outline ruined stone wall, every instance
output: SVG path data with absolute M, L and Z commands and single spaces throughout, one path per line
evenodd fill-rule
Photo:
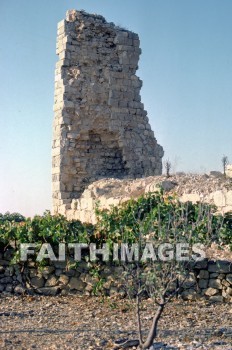
M 163 150 L 157 143 L 148 121 L 147 113 L 141 101 L 140 92 L 142 82 L 135 74 L 138 67 L 139 56 L 141 52 L 138 35 L 109 23 L 101 16 L 87 14 L 83 11 L 68 11 L 66 19 L 58 24 L 57 52 L 59 59 L 56 65 L 55 86 L 55 93 L 52 158 L 53 162 L 52 178 L 53 188 L 53 213 L 59 212 L 65 214 L 71 207 L 72 200 L 80 197 L 86 187 L 96 180 L 103 178 L 139 178 L 145 176 L 161 174 Z

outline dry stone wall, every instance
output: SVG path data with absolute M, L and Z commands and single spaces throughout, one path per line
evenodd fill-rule
M 86 295 L 102 294 L 111 296 L 116 294 L 122 297 L 126 296 L 125 287 L 126 283 L 122 276 L 124 270 L 123 266 L 115 266 L 104 264 L 98 264 L 98 276 L 92 274 L 90 265 L 84 261 L 79 262 L 76 268 L 70 267 L 70 263 L 62 262 L 54 262 L 47 266 L 39 266 L 33 261 L 28 260 L 27 264 L 12 264 L 11 262 L 14 251 L 11 247 L 4 251 L 0 251 L 0 293 L 7 294 L 16 294 L 65 295 L 69 294 Z M 185 300 L 207 299 L 213 302 L 232 302 L 232 262 L 223 260 L 213 261 L 204 260 L 197 263 L 190 275 L 185 281 L 180 290 L 180 296 Z
M 135 74 L 138 67 L 138 63 L 141 52 L 138 35 L 132 32 L 116 26 L 112 23 L 107 23 L 102 16 L 88 14 L 83 11 L 72 10 L 67 12 L 66 20 L 61 21 L 58 25 L 57 52 L 59 59 L 56 65 L 55 84 L 55 93 L 52 158 L 53 194 L 53 212 L 66 214 L 71 208 L 72 199 L 78 199 L 89 184 L 101 178 L 139 178 L 145 176 L 161 174 L 163 150 L 157 143 L 148 120 L 147 114 L 141 101 L 140 92 L 142 82 Z

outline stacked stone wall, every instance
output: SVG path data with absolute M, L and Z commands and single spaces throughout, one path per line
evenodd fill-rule
M 27 261 L 27 263 L 15 264 L 11 264 L 12 256 L 14 250 L 10 247 L 5 251 L 0 251 L 0 293 L 7 294 L 19 294 L 61 295 L 75 294 L 80 295 L 89 295 L 102 294 L 110 296 L 114 295 L 118 295 L 122 297 L 126 297 L 125 288 L 126 282 L 121 278 L 124 270 L 123 266 L 115 266 L 104 264 L 98 264 L 98 276 L 92 274 L 93 269 L 89 264 L 84 261 L 78 262 L 75 268 L 70 266 L 70 262 L 54 262 L 47 266 L 42 267 L 33 261 Z M 185 300 L 189 300 L 206 299 L 213 302 L 232 302 L 232 262 L 222 260 L 216 261 L 203 260 L 202 262 L 198 262 L 191 273 L 188 279 L 186 279 L 180 291 L 180 296 Z

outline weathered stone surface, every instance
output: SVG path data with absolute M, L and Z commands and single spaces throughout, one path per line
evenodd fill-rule
M 70 270 L 66 271 L 66 275 L 69 277 L 74 277 L 76 274 L 77 273 L 76 270 L 72 269 L 68 269 Z
M 93 286 L 98 282 L 98 279 L 93 276 L 92 276 L 88 274 L 82 274 L 81 276 L 81 280 L 90 285 Z M 103 275 L 102 273 L 101 276 Z
M 83 291 L 86 285 L 86 283 L 85 283 L 81 280 L 79 278 L 73 277 L 70 280 L 70 281 L 68 285 L 71 288 L 69 289 L 74 289 L 79 291 Z
M 195 203 L 200 202 L 201 199 L 199 194 L 197 193 L 184 193 L 180 198 L 182 202 L 186 202 L 191 201 L 189 202 Z
M 225 193 L 222 192 L 224 191 L 219 190 L 221 191 L 216 191 L 213 195 L 214 202 L 217 207 L 225 207 L 226 205 L 226 198 Z
M 32 287 L 36 288 L 40 288 L 44 286 L 45 281 L 43 277 L 34 277 L 31 279 L 31 283 Z
M 219 295 L 214 295 L 216 296 L 212 296 L 208 299 L 212 302 L 223 302 L 223 296 Z
M 53 287 L 57 285 L 58 283 L 58 278 L 56 276 L 52 276 L 46 281 L 45 286 L 46 287 Z
M 211 296 L 215 295 L 219 293 L 218 289 L 216 289 L 211 287 L 206 289 L 204 294 L 207 296 Z
M 210 278 L 213 279 L 218 278 L 219 274 L 220 273 L 210 273 Z
M 226 277 L 226 281 L 228 281 L 232 286 L 232 274 L 228 274 Z
M 80 198 L 87 185 L 101 178 L 140 178 L 144 176 L 159 175 L 162 171 L 162 165 L 163 149 L 157 142 L 148 120 L 147 114 L 141 101 L 140 90 L 143 82 L 135 75 L 138 66 L 138 62 L 141 52 L 138 35 L 109 23 L 101 16 L 87 14 L 82 11 L 74 11 L 68 13 L 65 21 L 58 25 L 57 52 L 59 59 L 56 66 L 55 79 L 55 94 L 52 155 L 53 159 L 53 211 L 66 214 L 67 209 L 71 209 L 72 200 Z M 82 202 L 82 207 L 89 204 Z
M 56 269 L 55 271 L 55 275 L 59 277 L 60 276 L 63 274 L 63 270 L 61 269 Z
M 16 280 L 21 283 L 23 282 L 22 277 L 22 275 L 21 274 L 17 274 Z
M 232 272 L 232 264 L 226 261 L 218 261 L 216 262 L 211 262 L 209 265 L 208 270 L 209 272 L 226 273 Z
M 11 283 L 13 281 L 12 277 L 4 277 L 0 279 L 0 282 L 3 283 Z
M 230 287 L 231 284 L 227 281 L 226 280 L 222 280 L 222 285 L 225 287 Z
M 69 282 L 69 277 L 68 276 L 63 274 L 64 275 L 60 275 L 59 280 L 60 283 L 64 285 L 67 285 Z
M 12 266 L 7 267 L 5 270 L 5 274 L 4 272 L 5 276 L 13 276 L 14 272 L 14 267 Z
M 63 296 L 68 295 L 70 291 L 70 288 L 67 286 L 62 286 L 61 289 L 61 293 L 59 293 Z
M 229 286 L 226 290 L 226 294 L 230 296 L 232 296 L 232 288 L 230 287 Z
M 208 280 L 204 279 L 200 279 L 198 283 L 199 287 L 202 289 L 204 289 L 208 287 Z
M 209 277 L 209 272 L 206 270 L 201 270 L 198 276 L 199 279 L 208 279 Z
M 43 276 L 46 277 L 50 274 L 54 272 L 55 271 L 55 267 L 53 266 L 47 266 L 43 268 L 42 273 Z
M 38 273 L 37 269 L 31 268 L 29 273 L 31 278 L 34 277 L 35 277 L 39 274 Z M 40 274 L 41 276 L 42 278 L 42 274 Z
M 194 268 L 196 270 L 207 269 L 208 265 L 208 263 L 207 259 L 205 259 L 203 260 L 194 262 L 193 266 L 191 267 Z
M 222 289 L 222 285 L 221 280 L 217 279 L 210 279 L 209 282 L 209 287 L 215 288 L 218 289 Z
M 14 288 L 14 292 L 18 294 L 24 294 L 26 291 L 26 289 L 20 285 L 19 285 Z
M 226 176 L 230 178 L 232 178 L 232 165 L 230 164 L 229 163 L 226 167 L 226 171 L 224 172 L 226 172 Z
M 54 263 L 54 267 L 57 269 L 65 269 L 66 267 L 66 263 L 62 261 L 55 261 Z
M 231 190 L 229 191 L 225 194 L 226 201 L 226 205 L 228 206 L 232 206 L 232 191 Z
M 59 287 L 55 287 L 57 286 L 53 287 L 48 287 L 38 288 L 37 291 L 38 293 L 48 296 L 52 296 L 57 295 L 57 294 L 59 291 Z
M 7 284 L 5 288 L 5 291 L 11 293 L 13 290 L 13 286 L 11 284 Z

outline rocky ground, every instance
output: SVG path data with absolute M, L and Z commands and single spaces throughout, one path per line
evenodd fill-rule
M 134 315 L 134 306 L 133 301 L 110 298 L 78 297 L 79 296 L 55 297 L 25 296 L 19 297 L 8 296 L 1 294 L 0 299 L 0 348 L 9 350 L 18 349 L 22 350 L 27 349 L 78 349 L 87 350 L 114 349 L 114 340 L 136 338 L 136 325 Z M 153 349 L 163 349 L 170 350 L 185 349 L 232 350 L 232 304 L 211 304 L 206 301 L 186 302 L 176 300 L 168 305 L 159 324 L 159 334 Z M 149 299 L 142 304 L 144 333 L 146 333 L 151 322 L 154 303 Z

